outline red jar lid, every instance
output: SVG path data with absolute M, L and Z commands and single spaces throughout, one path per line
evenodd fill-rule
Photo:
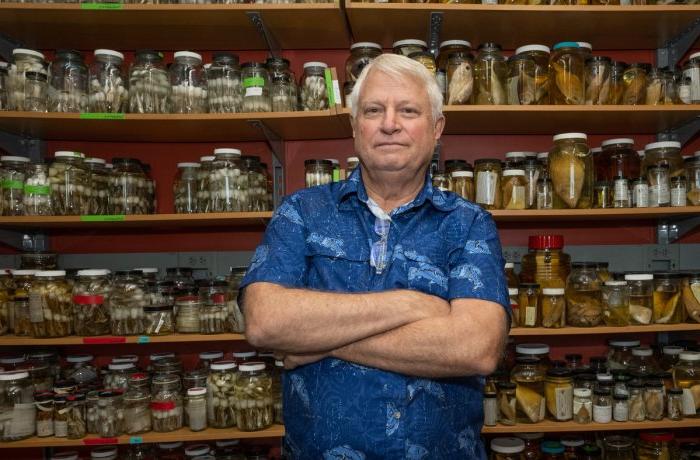
M 671 442 L 674 438 L 673 434 L 669 432 L 646 432 L 644 433 L 640 433 L 640 440 L 647 442 Z
M 530 235 L 529 238 L 529 244 L 528 242 L 529 249 L 541 250 L 546 249 L 562 249 L 564 245 L 564 240 L 562 235 Z

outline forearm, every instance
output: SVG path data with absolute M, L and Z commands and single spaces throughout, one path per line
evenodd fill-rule
M 286 353 L 312 353 L 329 351 L 434 315 L 440 310 L 436 306 L 440 301 L 444 303 L 444 314 L 449 313 L 449 303 L 418 292 L 405 290 L 355 294 L 311 291 L 306 289 L 292 289 L 269 283 L 255 283 L 245 289 L 243 302 L 246 321 L 246 334 L 249 342 L 258 347 L 272 349 Z

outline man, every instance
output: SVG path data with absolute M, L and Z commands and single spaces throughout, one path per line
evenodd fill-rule
M 361 165 L 344 182 L 302 190 L 288 197 L 275 213 L 244 280 L 243 302 L 249 343 L 285 355 L 284 405 L 286 430 L 285 449 L 292 459 L 429 459 L 485 458 L 481 438 L 483 377 L 495 369 L 509 330 L 509 305 L 499 238 L 489 213 L 455 195 L 433 189 L 428 172 L 432 152 L 443 130 L 442 97 L 434 77 L 421 64 L 401 56 L 384 54 L 365 67 L 351 94 L 353 137 Z

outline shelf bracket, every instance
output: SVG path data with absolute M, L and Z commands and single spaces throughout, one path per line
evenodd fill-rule
M 657 67 L 661 68 L 665 67 L 674 68 L 689 49 L 696 42 L 700 36 L 700 18 L 696 18 L 689 26 L 677 36 L 667 41 L 661 48 L 657 49 Z
M 48 250 L 48 238 L 45 234 L 39 233 L 29 233 L 25 232 L 0 229 L 0 242 L 14 249 L 27 252 L 42 252 Z
M 281 49 L 273 34 L 270 32 L 265 23 L 260 12 L 252 11 L 246 13 L 258 32 L 265 42 L 272 57 L 278 57 L 281 53 Z
M 657 134 L 657 141 L 677 141 L 684 145 L 688 143 L 700 130 L 700 116 L 696 116 L 696 117 L 677 127 Z
M 429 33 L 428 42 L 428 48 L 435 58 L 438 56 L 440 39 L 443 21 L 443 12 L 431 12 L 430 15 Z
M 669 244 L 676 241 L 692 230 L 700 225 L 700 216 L 695 216 L 695 217 L 675 219 L 663 220 L 659 221 L 657 225 L 657 244 Z
M 5 61 L 9 63 L 11 59 L 13 49 L 17 48 L 22 46 L 22 43 L 11 38 L 3 34 L 0 34 L 0 55 Z
M 272 166 L 273 188 L 273 205 L 275 210 L 280 205 L 285 193 L 284 164 L 285 153 L 284 142 L 280 136 L 268 127 L 265 123 L 260 120 L 249 120 L 250 124 L 261 131 L 272 153 Z
M 44 155 L 46 152 L 46 143 L 38 139 L 27 137 L 23 137 L 16 134 L 0 131 L 0 148 L 12 155 L 29 157 L 33 162 L 38 163 L 43 161 Z

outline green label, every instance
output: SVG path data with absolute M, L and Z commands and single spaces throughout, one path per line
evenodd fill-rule
M 339 182 L 340 180 L 340 170 L 338 169 L 334 169 L 333 172 L 333 182 Z
M 146 344 L 150 343 L 150 337 L 148 336 L 139 336 L 137 339 L 137 343 L 140 344 Z
M 12 180 L 3 180 L 0 186 L 4 189 L 10 189 L 21 190 L 25 187 L 22 181 Z
M 123 9 L 123 5 L 120 3 L 98 3 L 90 2 L 88 3 L 81 3 L 80 5 L 82 10 L 119 10 Z
M 255 87 L 263 87 L 265 86 L 265 82 L 264 78 L 260 77 L 251 77 L 243 79 L 243 86 L 244 88 Z
M 80 113 L 80 119 L 93 120 L 125 120 L 125 113 Z
M 43 195 L 49 195 L 50 193 L 50 187 L 48 186 L 40 186 L 28 185 L 24 185 L 24 193 L 26 194 Z
M 129 443 L 132 444 L 142 444 L 143 442 L 143 438 L 139 436 L 131 436 L 129 439 Z
M 332 81 L 332 76 L 330 68 L 325 68 L 325 78 L 327 94 L 329 105 L 332 108 L 335 104 L 333 88 Z
M 121 222 L 125 220 L 125 215 L 81 215 L 80 218 L 81 222 Z

